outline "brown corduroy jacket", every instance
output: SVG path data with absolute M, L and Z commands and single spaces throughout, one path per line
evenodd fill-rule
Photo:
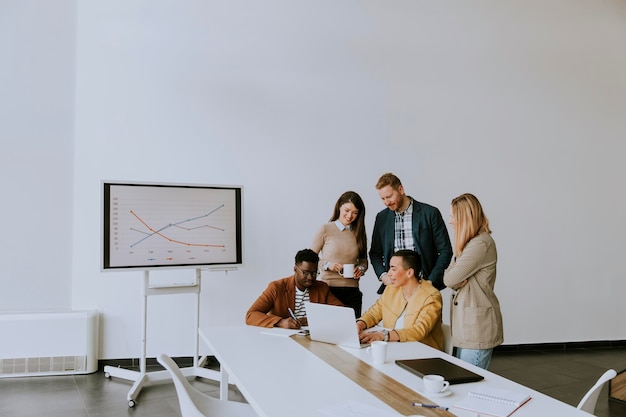
M 295 278 L 293 275 L 289 277 L 270 282 L 267 287 L 249 309 L 246 314 L 246 324 L 263 327 L 274 327 L 281 319 L 290 317 L 288 308 L 295 312 Z M 309 289 L 309 294 L 310 302 L 343 306 L 340 300 L 331 293 L 327 284 L 321 281 L 316 280 Z

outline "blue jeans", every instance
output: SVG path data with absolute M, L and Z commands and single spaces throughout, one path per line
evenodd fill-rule
M 454 356 L 464 361 L 484 369 L 488 369 L 492 355 L 493 349 L 468 349 L 456 347 L 455 348 Z

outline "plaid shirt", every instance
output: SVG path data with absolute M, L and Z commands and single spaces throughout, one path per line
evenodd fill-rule
M 411 198 L 410 203 L 406 210 L 400 213 L 395 211 L 395 233 L 394 251 L 406 249 L 411 250 L 415 250 L 415 242 L 413 238 L 412 227 L 413 201 Z

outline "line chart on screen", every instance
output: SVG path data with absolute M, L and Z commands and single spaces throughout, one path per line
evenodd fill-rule
M 168 267 L 195 267 L 207 265 L 241 264 L 241 187 L 229 187 L 153 184 L 132 184 L 104 183 L 103 238 L 103 269 L 137 268 L 146 269 Z

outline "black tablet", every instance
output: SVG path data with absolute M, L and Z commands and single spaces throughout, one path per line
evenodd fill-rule
M 467 369 L 441 358 L 434 358 L 410 359 L 398 360 L 394 362 L 401 367 L 421 377 L 430 374 L 442 375 L 451 385 L 456 384 L 472 382 L 476 382 L 484 379 L 484 377 L 473 372 Z

